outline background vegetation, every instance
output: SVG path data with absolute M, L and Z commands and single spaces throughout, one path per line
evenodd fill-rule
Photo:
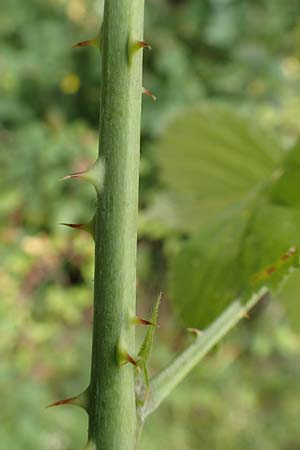
M 99 54 L 95 49 L 72 49 L 72 44 L 97 34 L 101 19 L 99 12 L 102 1 L 80 0 L 2 0 L 0 20 L 0 161 L 1 165 L 0 238 L 1 242 L 0 365 L 0 443 L 4 450 L 56 450 L 69 447 L 81 449 L 85 441 L 86 416 L 71 406 L 48 411 L 45 406 L 52 401 L 81 391 L 88 383 L 90 361 L 93 247 L 89 236 L 58 226 L 59 222 L 87 222 L 93 213 L 94 190 L 75 181 L 63 182 L 58 180 L 68 173 L 86 168 L 97 155 L 100 76 Z M 165 291 L 152 365 L 153 372 L 166 363 L 174 352 L 184 347 L 191 338 L 184 327 L 206 323 L 196 294 L 204 284 L 188 265 L 192 256 L 197 259 L 202 251 L 201 228 L 235 201 L 240 203 L 265 182 L 287 150 L 295 145 L 300 133 L 300 8 L 297 0 L 147 0 L 145 38 L 151 42 L 153 52 L 145 54 L 144 85 L 158 96 L 157 103 L 144 97 L 140 197 L 140 234 L 138 252 L 138 308 L 146 316 L 158 292 Z M 296 274 L 282 292 L 285 305 L 274 299 L 265 302 L 206 359 L 147 423 L 142 445 L 143 450 L 160 448 L 176 450 L 220 449 L 299 450 L 300 380 L 299 296 L 299 281 Z M 217 155 L 219 161 L 233 138 L 238 152 L 246 148 L 242 166 L 254 167 L 254 177 L 227 190 L 218 189 L 218 176 L 209 186 L 207 173 L 200 173 L 206 156 Z M 297 151 L 291 167 L 286 161 L 288 183 L 268 187 L 262 212 L 279 205 L 297 226 L 300 199 Z M 226 278 L 226 269 L 218 267 L 221 260 L 229 263 L 236 258 L 218 240 L 211 260 L 206 262 L 205 281 L 217 270 Z M 269 222 L 260 221 L 265 232 L 257 242 L 263 243 L 282 218 L 268 214 Z M 254 146 L 271 151 L 270 163 L 256 165 Z M 206 285 L 207 296 L 219 286 L 218 278 L 212 278 L 211 287 Z M 278 243 L 279 254 L 291 244 L 288 239 Z M 231 299 L 232 285 L 227 283 L 220 288 Z M 168 125 L 174 116 L 181 116 L 177 126 Z M 233 287 L 239 290 L 240 276 L 235 275 Z M 244 174 L 241 168 L 231 167 L 232 173 Z

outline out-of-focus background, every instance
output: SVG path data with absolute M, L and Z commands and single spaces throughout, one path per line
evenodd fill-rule
M 61 227 L 60 222 L 85 222 L 93 215 L 95 198 L 92 188 L 77 181 L 59 181 L 69 172 L 86 169 L 97 156 L 100 79 L 100 58 L 96 48 L 72 49 L 73 44 L 97 35 L 101 19 L 102 0 L 2 0 L 0 19 L 0 187 L 1 288 L 0 313 L 0 447 L 4 450 L 59 450 L 63 448 L 82 449 L 86 440 L 87 418 L 83 412 L 72 407 L 44 409 L 51 401 L 77 394 L 87 386 L 89 377 L 92 311 L 93 243 L 85 233 Z M 151 374 L 166 364 L 175 352 L 192 341 L 185 328 L 206 321 L 199 317 L 189 291 L 195 284 L 189 278 L 197 252 L 197 238 L 192 246 L 192 258 L 174 259 L 179 246 L 192 239 L 202 224 L 264 180 L 278 153 L 292 146 L 300 135 L 300 0 L 146 0 L 145 39 L 152 43 L 152 53 L 145 51 L 144 86 L 156 94 L 157 103 L 144 96 L 143 103 L 138 260 L 138 310 L 146 318 L 159 291 L 164 293 L 151 367 Z M 264 303 L 201 363 L 146 424 L 142 445 L 143 450 L 165 449 L 169 450 L 300 450 L 300 352 L 299 323 L 288 318 L 283 304 L 274 299 Z M 211 166 L 201 164 L 207 155 L 218 154 L 226 167 L 227 149 L 234 165 L 238 154 L 244 154 L 244 165 L 251 165 L 253 147 L 261 150 L 253 159 L 270 152 L 254 169 L 247 183 L 238 162 L 234 168 L 241 178 L 222 192 L 214 181 L 220 174 L 210 173 Z M 289 296 L 297 298 L 290 306 L 290 318 L 296 318 L 298 280 L 289 286 Z M 212 279 L 211 292 L 219 288 L 218 279 L 214 280 L 214 262 L 203 276 Z M 227 258 L 226 250 L 220 245 L 220 260 Z M 198 267 L 194 276 L 197 281 L 202 271 Z

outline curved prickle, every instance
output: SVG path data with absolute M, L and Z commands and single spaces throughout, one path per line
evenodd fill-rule
M 133 320 L 133 323 L 136 325 L 143 325 L 150 326 L 154 327 L 159 328 L 159 325 L 151 321 L 141 318 L 137 316 L 135 316 Z
M 80 407 L 87 411 L 88 409 L 88 390 L 87 388 L 84 392 L 76 396 L 57 401 L 46 406 L 48 407 L 45 408 L 51 408 L 57 406 L 68 405 L 72 405 Z
M 78 48 L 82 47 L 91 46 L 98 48 L 100 50 L 101 50 L 102 32 L 102 28 L 101 28 L 97 35 L 93 38 L 92 39 L 79 42 L 78 43 L 73 45 L 72 48 Z
M 157 97 L 149 90 L 143 87 L 142 89 L 142 93 L 145 95 L 151 97 L 155 102 L 157 99 Z
M 147 42 L 143 40 L 133 40 L 130 34 L 128 38 L 127 48 L 127 52 L 129 65 L 131 65 L 132 61 L 132 59 L 135 53 L 142 49 L 145 49 L 152 50 L 151 45 Z
M 60 225 L 66 226 L 71 228 L 84 231 L 90 234 L 93 239 L 95 239 L 95 215 L 94 215 L 90 222 L 86 223 L 87 224 L 81 223 L 82 224 L 66 223 L 60 223 Z
M 151 45 L 148 42 L 144 41 L 138 41 L 132 45 L 134 46 L 132 47 L 135 47 L 137 51 L 138 50 L 144 48 L 146 48 L 151 51 L 152 49 Z
M 117 361 L 119 366 L 122 367 L 128 363 L 138 368 L 138 360 L 135 359 L 130 355 L 121 339 L 120 339 L 117 346 Z
M 104 164 L 99 157 L 91 167 L 85 171 L 76 172 L 66 176 L 61 179 L 61 181 L 72 179 L 78 179 L 86 181 L 92 184 L 95 188 L 98 195 L 100 195 L 104 183 L 105 169 Z

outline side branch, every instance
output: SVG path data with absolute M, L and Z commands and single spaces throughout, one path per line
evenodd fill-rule
M 260 291 L 252 296 L 249 301 L 243 304 L 238 300 L 234 302 L 223 312 L 221 316 L 206 329 L 203 333 L 199 333 L 194 343 L 179 355 L 164 369 L 155 376 L 150 382 L 150 390 L 148 399 L 144 406 L 139 411 L 141 421 L 144 421 L 146 417 L 156 410 L 162 402 L 171 392 L 214 346 L 242 319 L 246 317 L 249 311 L 264 297 L 269 293 L 268 289 L 264 286 Z

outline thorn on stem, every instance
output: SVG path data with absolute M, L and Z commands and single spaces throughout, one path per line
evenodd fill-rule
M 66 176 L 61 179 L 61 181 L 72 179 L 78 179 L 86 181 L 92 184 L 95 188 L 98 195 L 99 195 L 102 189 L 104 183 L 105 169 L 104 164 L 99 157 L 94 164 L 90 168 L 85 171 L 76 172 Z
M 88 172 L 83 171 L 81 172 L 77 172 L 67 175 L 59 180 L 64 181 L 70 179 L 83 179 L 85 174 Z
M 64 405 L 68 405 L 68 404 L 80 407 L 86 410 L 87 412 L 88 408 L 88 387 L 85 391 L 80 394 L 76 396 L 57 401 L 48 405 L 46 408 L 50 408 L 52 407 Z
M 149 90 L 143 87 L 143 91 L 142 92 L 143 94 L 148 96 L 152 98 L 155 102 L 157 99 L 157 97 Z
M 81 224 L 65 223 L 59 223 L 59 225 L 66 226 L 74 229 L 85 230 L 85 229 L 87 225 L 85 224 Z
M 102 32 L 101 28 L 100 30 L 96 36 L 94 38 L 87 40 L 81 41 L 71 47 L 74 48 L 79 48 L 88 46 L 92 46 L 98 48 L 100 51 L 101 44 Z
M 155 323 L 142 318 L 136 316 L 134 319 L 134 324 L 137 325 L 153 326 L 154 327 L 159 328 L 159 325 L 155 324 Z
M 75 223 L 60 223 L 60 225 L 66 226 L 71 228 L 79 230 L 84 231 L 90 234 L 94 240 L 95 232 L 95 214 L 92 219 L 91 219 L 89 223 L 73 224 Z
M 187 328 L 187 331 L 192 333 L 196 335 L 197 337 L 203 334 L 204 333 L 203 331 L 196 328 Z
M 147 42 L 143 40 L 142 41 L 138 41 L 136 44 L 138 48 L 138 49 L 147 48 L 150 52 L 152 49 L 151 45 Z
M 88 40 L 79 42 L 78 43 L 73 45 L 72 48 L 78 48 L 83 47 L 90 46 L 94 45 L 92 44 L 92 40 Z
M 135 366 L 136 367 L 138 367 L 137 361 L 128 353 L 125 354 L 125 359 L 122 365 L 127 364 L 125 363 L 129 363 Z
M 126 353 L 123 353 L 123 359 L 120 363 L 121 368 L 122 367 L 128 363 L 134 366 L 137 370 L 139 373 L 141 370 L 141 369 L 139 365 L 138 360 L 133 358 L 128 352 L 124 352 Z
M 132 58 L 135 53 L 141 49 L 147 48 L 147 49 L 151 50 L 151 47 L 149 43 L 143 40 L 139 41 L 136 41 L 131 38 L 131 35 L 129 35 L 128 40 L 127 46 L 127 50 L 128 62 L 130 66 L 132 62 Z
M 74 404 L 74 401 L 78 398 L 76 395 L 75 397 L 67 398 L 68 399 L 59 400 L 46 406 L 46 408 L 52 408 L 52 407 L 64 405 L 69 404 Z
M 123 344 L 120 340 L 117 346 L 117 360 L 120 367 L 122 367 L 128 363 L 134 366 L 139 370 L 140 370 L 138 363 L 138 361 L 130 355 L 128 351 L 126 350 L 124 345 Z

